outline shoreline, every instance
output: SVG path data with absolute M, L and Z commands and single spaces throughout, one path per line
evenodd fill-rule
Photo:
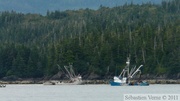
M 39 80 L 25 79 L 27 80 L 22 80 L 10 81 L 6 81 L 0 80 L 0 85 L 3 84 L 42 84 L 46 81 L 52 81 L 50 80 Z M 170 79 L 151 79 L 147 80 L 144 80 L 150 83 L 148 84 L 180 84 L 180 79 L 176 80 Z M 109 84 L 109 81 L 111 80 L 83 80 L 83 84 Z M 59 81 L 57 80 L 51 80 L 54 81 Z M 62 80 L 60 81 L 64 81 L 66 80 Z

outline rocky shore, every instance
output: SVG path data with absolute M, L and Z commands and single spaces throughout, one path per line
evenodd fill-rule
M 5 78 L 0 79 L 0 84 L 42 84 L 47 81 L 52 80 L 54 81 L 55 80 L 67 81 L 69 79 L 67 78 L 62 78 L 62 74 L 60 72 L 52 77 L 37 78 L 35 79 L 36 78 L 31 78 L 25 79 L 19 78 L 15 76 L 3 77 Z M 166 75 L 157 76 L 149 75 L 143 75 L 141 76 L 141 80 L 145 80 L 150 84 L 180 84 L 180 74 L 173 79 L 168 79 Z M 113 77 L 106 77 L 106 79 L 94 74 L 92 74 L 90 75 L 82 77 L 84 78 L 83 80 L 83 84 L 109 84 L 109 81 L 112 80 Z M 134 78 L 136 81 L 140 78 Z
M 31 79 L 26 79 L 22 80 L 8 81 L 0 80 L 0 84 L 42 84 L 46 81 L 45 80 Z M 145 81 L 149 82 L 151 84 L 180 84 L 180 79 L 176 80 L 170 79 L 150 79 Z M 83 80 L 84 83 L 82 84 L 109 84 L 109 81 L 111 80 Z

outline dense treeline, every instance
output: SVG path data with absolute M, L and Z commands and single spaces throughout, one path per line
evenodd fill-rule
M 75 71 L 83 75 L 96 74 L 103 78 L 109 76 L 117 75 L 125 65 L 126 57 L 130 55 L 132 64 L 144 64 L 143 73 L 146 74 L 160 75 L 165 74 L 171 77 L 176 77 L 180 72 L 180 0 L 173 0 L 169 2 L 163 1 L 161 5 L 148 4 L 136 5 L 132 4 L 111 8 L 101 6 L 98 10 L 85 9 L 75 10 L 59 11 L 49 12 L 48 10 L 46 17 L 38 14 L 24 14 L 13 12 L 1 12 L 0 15 L 0 77 L 13 76 L 24 78 L 37 78 L 56 74 L 59 70 L 57 64 L 61 66 L 71 64 L 75 67 Z

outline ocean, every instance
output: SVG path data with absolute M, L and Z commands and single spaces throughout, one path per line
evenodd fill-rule
M 123 101 L 124 99 L 124 95 L 126 94 L 130 95 L 137 94 L 143 95 L 144 94 L 180 94 L 180 85 L 178 84 L 168 84 L 170 85 L 164 84 L 165 85 L 159 84 L 155 84 L 148 86 L 111 86 L 106 84 L 102 85 L 52 85 L 34 84 L 9 84 L 4 88 L 0 88 L 0 101 Z M 171 101 L 180 101 L 180 98 L 176 99 Z M 170 101 L 172 100 L 167 100 Z

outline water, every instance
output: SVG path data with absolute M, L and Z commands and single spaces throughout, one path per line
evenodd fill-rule
M 7 85 L 6 88 L 0 88 L 0 101 L 114 101 L 123 101 L 123 94 L 180 94 L 180 86 L 179 84 L 175 85 L 160 85 L 140 86 L 118 86 L 114 87 L 109 85 L 43 85 L 37 84 L 39 85 L 34 84 L 36 85 Z

